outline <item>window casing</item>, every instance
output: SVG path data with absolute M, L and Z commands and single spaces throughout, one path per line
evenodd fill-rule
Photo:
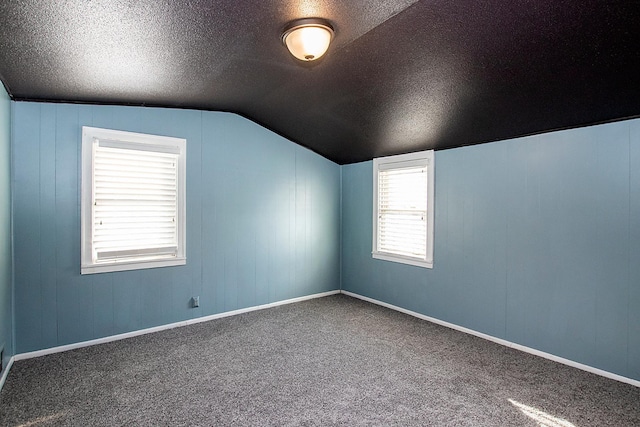
M 186 139 L 87 127 L 82 127 L 81 268 L 82 274 L 182 265 L 186 264 L 186 184 L 185 180 L 186 156 Z
M 429 268 L 433 268 L 434 215 L 434 151 L 430 150 L 421 152 L 373 159 L 373 243 L 372 254 L 373 258 Z

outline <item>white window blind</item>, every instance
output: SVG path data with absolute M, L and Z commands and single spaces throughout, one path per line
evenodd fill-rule
M 172 153 L 164 147 L 109 141 L 94 139 L 94 173 L 93 230 L 92 236 L 94 261 L 98 262 L 106 260 L 165 256 L 176 256 L 178 247 L 177 234 L 177 171 L 178 153 Z
M 378 179 L 378 200 L 379 204 L 378 215 L 378 251 L 387 252 L 424 259 L 426 255 L 427 209 L 427 173 L 426 166 L 414 166 L 394 169 L 379 170 Z

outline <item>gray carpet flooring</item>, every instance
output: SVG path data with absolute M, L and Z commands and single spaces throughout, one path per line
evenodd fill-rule
M 308 426 L 323 425 L 368 426 L 535 426 L 563 427 L 606 426 L 640 426 L 640 389 L 508 348 L 342 295 L 337 295 L 236 316 L 14 363 L 0 397 L 0 426 L 41 426 L 58 425 L 81 426 Z

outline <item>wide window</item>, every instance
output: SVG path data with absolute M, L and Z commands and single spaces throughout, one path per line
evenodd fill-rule
M 374 203 L 373 210 L 373 258 L 432 268 L 433 264 L 434 194 L 434 151 L 422 152 L 374 159 L 373 170 Z
M 87 127 L 82 128 L 82 236 L 81 273 L 85 274 L 179 265 L 186 264 L 185 241 L 185 194 L 186 140 L 182 139 Z

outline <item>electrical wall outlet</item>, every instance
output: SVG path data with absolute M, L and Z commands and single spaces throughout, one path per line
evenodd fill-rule
M 199 307 L 199 296 L 196 296 L 192 297 L 192 307 L 194 308 Z

